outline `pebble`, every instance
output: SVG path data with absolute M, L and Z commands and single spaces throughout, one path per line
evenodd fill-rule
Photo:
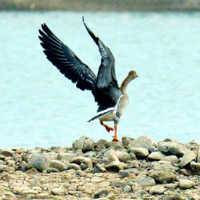
M 28 161 L 28 165 L 30 168 L 34 168 L 41 172 L 49 167 L 50 163 L 50 159 L 45 156 L 41 154 L 32 154 L 29 159 Z
M 148 159 L 153 160 L 160 160 L 165 158 L 167 156 L 161 152 L 151 152 L 153 153 L 149 154 Z
M 152 196 L 154 194 L 159 194 L 159 195 L 164 193 L 165 189 L 164 190 L 164 186 L 160 185 L 156 185 L 158 186 L 153 186 L 149 191 L 149 192 Z
M 200 145 L 194 141 L 186 144 L 182 144 L 174 140 L 168 139 L 157 143 L 146 135 L 135 139 L 126 137 L 122 139 L 123 143 L 111 142 L 100 140 L 93 145 L 85 145 L 85 150 L 83 147 L 76 149 L 75 143 L 73 147 L 56 147 L 42 148 L 38 147 L 34 149 L 14 148 L 0 152 L 0 200 L 11 199 L 58 199 L 62 200 L 67 199 L 77 199 L 90 200 L 95 198 L 103 200 L 113 200 L 117 199 L 124 200 L 136 199 L 141 200 L 156 200 L 163 199 L 167 200 L 174 199 L 200 199 L 199 177 L 195 174 L 200 174 L 199 152 Z M 91 144 L 92 138 L 82 137 L 83 140 Z
M 187 165 L 192 161 L 196 160 L 197 155 L 192 151 L 191 150 L 187 150 L 181 160 L 180 165 L 181 168 L 185 167 Z
M 162 141 L 158 143 L 158 150 L 164 153 L 169 154 L 180 156 L 183 156 L 185 153 L 187 149 L 181 144 L 177 142 L 171 141 L 171 140 L 169 141 Z
M 137 158 L 146 158 L 149 154 L 148 150 L 146 148 L 132 147 L 129 149 L 129 152 L 131 152 L 135 154 Z
M 94 142 L 93 139 L 90 138 L 85 136 L 81 136 L 79 140 L 74 141 L 72 145 L 74 150 L 80 149 L 84 152 L 93 150 L 94 146 Z
M 194 187 L 195 183 L 193 181 L 186 179 L 180 179 L 179 182 L 179 187 L 182 189 L 189 189 L 193 187 Z
M 138 176 L 135 180 L 135 183 L 139 184 L 141 186 L 152 186 L 156 185 L 155 180 L 153 178 L 149 177 L 142 177 Z

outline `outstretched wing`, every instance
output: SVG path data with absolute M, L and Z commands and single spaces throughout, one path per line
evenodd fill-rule
M 113 55 L 109 48 L 96 36 L 95 36 L 93 32 L 89 29 L 84 21 L 84 16 L 83 18 L 83 22 L 85 27 L 89 34 L 97 45 L 99 49 L 101 57 L 101 65 L 100 65 L 97 77 L 97 86 L 96 97 L 95 99 L 102 108 L 103 109 L 116 105 L 117 102 L 122 94 L 122 92 L 118 85 L 118 84 L 115 72 L 115 60 Z
M 60 71 L 63 74 L 74 83 L 76 83 L 76 87 L 81 89 L 82 90 L 91 90 L 94 96 L 96 84 L 96 76 L 89 67 L 80 60 L 70 48 L 54 35 L 52 31 L 48 28 L 46 24 L 42 24 L 42 30 L 39 30 L 40 35 L 39 38 L 41 40 L 41 44 L 44 49 L 44 53 L 45 53 L 49 61 L 51 61 L 53 65 L 55 65 Z

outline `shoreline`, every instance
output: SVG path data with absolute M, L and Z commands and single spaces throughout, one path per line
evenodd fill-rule
M 35 149 L 17 148 L 4 150 L 0 149 L 0 199 L 79 199 L 88 200 L 95 199 L 110 200 L 149 199 L 156 200 L 185 199 L 200 199 L 200 184 L 199 180 L 200 168 L 200 145 L 194 141 L 184 144 L 168 138 L 162 141 L 156 142 L 148 136 L 141 136 L 137 139 L 126 137 L 122 137 L 122 143 L 114 142 L 109 142 L 102 139 L 95 143 L 92 138 L 82 136 L 81 138 L 73 142 L 72 147 L 52 147 L 46 148 L 36 147 Z
M 81 1 L 77 0 L 59 0 L 55 1 L 51 0 L 42 0 L 44 1 L 36 0 L 34 2 L 31 0 L 2 0 L 0 3 L 0 10 L 17 10 L 15 11 L 24 10 L 36 10 L 40 11 L 49 10 L 54 10 L 77 11 L 121 11 L 119 12 L 126 11 L 149 11 L 153 12 L 175 11 L 185 12 L 192 11 L 200 11 L 200 2 L 193 0 L 179 0 L 175 1 L 163 0 L 136 0 L 132 1 L 126 0 L 123 1 L 115 0 L 110 1 L 110 0 L 97 1 L 97 0 L 92 1 L 88 0 Z

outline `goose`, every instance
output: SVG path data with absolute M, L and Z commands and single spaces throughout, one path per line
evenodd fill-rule
M 128 74 L 128 75 L 123 81 L 120 87 L 119 87 L 116 76 L 115 69 L 115 59 L 111 51 L 88 27 L 85 22 L 83 17 L 83 23 L 87 31 L 98 47 L 101 57 L 101 61 L 97 76 L 93 72 L 90 68 L 77 57 L 75 53 L 54 34 L 48 27 L 45 23 L 41 25 L 41 29 L 39 29 L 39 34 L 40 43 L 43 48 L 44 53 L 49 61 L 58 68 L 59 71 L 74 83 L 76 83 L 76 87 L 82 90 L 90 90 L 94 97 L 94 100 L 98 103 L 98 107 L 97 112 L 88 122 L 90 122 L 98 118 L 100 120 L 100 124 L 109 132 L 114 130 L 113 141 L 121 142 L 120 141 L 117 136 L 117 127 L 120 121 L 121 117 L 129 103 L 129 98 L 127 94 L 127 87 L 130 82 L 138 76 L 136 72 L 132 69 Z M 114 128 L 110 127 L 103 123 L 106 121 L 114 121 Z

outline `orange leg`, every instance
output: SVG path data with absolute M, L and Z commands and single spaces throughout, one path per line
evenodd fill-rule
M 108 126 L 107 125 L 102 122 L 104 121 L 100 121 L 100 124 L 104 126 L 108 132 L 113 131 L 113 128 Z
M 117 135 L 117 125 L 114 125 L 115 133 L 113 137 L 113 140 L 112 141 L 120 142 L 122 141 L 118 140 Z

